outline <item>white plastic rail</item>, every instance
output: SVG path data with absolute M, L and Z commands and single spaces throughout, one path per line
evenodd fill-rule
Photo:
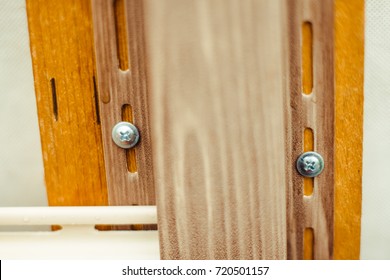
M 120 225 L 137 224 L 157 224 L 157 212 L 155 206 L 111 206 L 109 207 L 0 207 L 0 225 L 3 229 L 0 233 L 0 260 L 5 258 L 12 259 L 159 259 L 159 244 L 157 231 L 99 231 L 94 228 L 96 224 Z M 63 229 L 56 231 L 36 231 L 23 231 L 23 227 L 34 225 L 60 225 Z M 10 226 L 10 228 L 17 226 L 21 230 L 4 230 L 4 226 Z

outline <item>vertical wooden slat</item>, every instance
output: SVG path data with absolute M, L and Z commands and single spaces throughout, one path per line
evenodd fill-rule
M 362 189 L 362 158 L 363 126 L 363 90 L 364 58 L 364 0 L 349 1 L 345 0 L 335 0 L 335 59 L 336 63 L 335 74 L 336 89 L 335 96 L 335 234 L 334 259 L 358 259 L 360 255 L 360 236 Z
M 155 195 L 149 121 L 149 112 L 147 98 L 146 62 L 144 39 L 143 1 L 139 0 L 119 1 L 93 0 L 92 9 L 94 21 L 94 38 L 95 42 L 98 80 L 98 88 L 101 98 L 100 106 L 105 160 L 107 175 L 109 205 L 155 205 Z M 122 121 L 122 107 L 127 104 L 131 106 L 133 123 L 139 129 L 141 137 L 138 145 L 134 149 L 136 162 L 131 166 L 137 166 L 137 172 L 130 172 L 127 162 L 131 163 L 131 153 L 115 145 L 111 138 L 111 131 L 115 124 Z M 128 69 L 120 65 L 126 65 L 123 61 L 123 51 L 127 51 Z M 126 23 L 125 27 L 118 25 L 122 22 Z M 125 11 L 121 12 L 120 3 Z M 118 38 L 118 36 L 125 36 L 128 38 Z M 122 43 L 128 42 L 127 46 Z
M 68 1 L 56 0 L 51 1 L 35 0 L 27 0 L 27 8 L 31 50 L 41 138 L 49 205 L 107 205 L 107 194 L 101 134 L 98 111 L 94 89 L 95 69 L 94 65 L 91 9 L 89 0 L 72 0 Z
M 333 205 L 334 171 L 333 167 L 334 139 L 334 116 L 333 25 L 333 0 L 320 1 L 314 0 L 296 0 L 285 2 L 288 7 L 289 49 L 290 72 L 289 79 L 290 106 L 286 107 L 290 123 L 287 124 L 287 132 L 291 137 L 291 141 L 288 145 L 287 171 L 288 181 L 287 194 L 288 204 L 287 209 L 288 259 L 304 259 L 304 233 L 306 228 L 312 228 L 314 237 L 313 250 L 314 259 L 333 259 Z M 309 196 L 304 194 L 304 179 L 296 170 L 291 168 L 299 156 L 304 150 L 304 131 L 307 127 L 313 131 L 314 150 L 323 156 L 325 163 L 325 168 L 321 175 L 314 178 L 314 186 L 313 193 Z M 306 22 L 311 23 L 312 35 L 312 59 L 313 71 L 312 75 L 313 85 L 311 94 L 304 93 L 302 85 L 305 81 L 302 76 L 304 64 L 302 64 L 302 47 L 301 43 L 303 34 L 301 25 Z
M 285 37 L 284 23 L 286 19 L 283 1 L 238 1 L 146 0 L 145 5 L 148 54 L 150 61 L 150 96 L 152 115 L 153 143 L 158 201 L 160 241 L 163 259 L 286 259 L 285 142 L 283 107 L 285 90 L 283 76 L 286 59 L 283 41 Z

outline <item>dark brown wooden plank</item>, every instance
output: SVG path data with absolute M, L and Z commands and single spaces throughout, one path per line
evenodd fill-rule
M 288 94 L 289 100 L 286 107 L 287 119 L 287 133 L 291 140 L 287 142 L 287 166 L 294 167 L 296 160 L 304 150 L 304 132 L 306 128 L 312 129 L 313 135 L 314 150 L 323 156 L 325 164 L 325 169 L 319 176 L 315 177 L 312 195 L 304 195 L 304 178 L 293 168 L 287 168 L 287 221 L 288 259 L 304 259 L 304 235 L 305 229 L 312 229 L 314 238 L 313 249 L 313 259 L 333 259 L 334 167 L 333 157 L 334 149 L 334 98 L 333 21 L 333 0 L 322 1 L 312 0 L 285 1 L 288 8 L 288 33 L 289 61 L 290 65 Z M 313 84 L 311 94 L 304 93 L 305 86 L 304 71 L 306 65 L 301 62 L 306 60 L 302 56 L 302 42 L 304 29 L 302 25 L 306 22 L 310 22 L 312 29 L 312 76 Z
M 123 1 L 124 12 L 120 12 L 121 6 L 117 1 L 92 0 L 98 81 L 98 90 L 100 94 L 100 104 L 105 162 L 107 173 L 108 196 L 110 205 L 155 205 L 155 194 L 153 170 L 149 121 L 149 113 L 147 96 L 146 59 L 144 41 L 143 0 Z M 115 145 L 111 138 L 111 131 L 115 124 L 123 120 L 132 120 L 134 125 L 139 129 L 141 137 L 140 143 L 129 152 Z M 126 105 L 130 105 L 131 109 L 123 113 L 122 108 Z M 132 116 L 127 115 L 131 110 Z

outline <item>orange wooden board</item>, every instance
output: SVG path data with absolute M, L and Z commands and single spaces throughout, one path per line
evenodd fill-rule
M 336 85 L 335 98 L 335 220 L 334 259 L 359 259 L 360 255 L 361 210 L 362 200 L 362 171 L 363 111 L 364 53 L 364 0 L 335 0 L 335 81 Z
M 97 104 L 96 80 L 94 56 L 91 7 L 89 0 L 72 0 L 68 1 L 56 0 L 51 1 L 37 0 L 27 0 L 27 8 L 31 50 L 43 156 L 49 205 L 108 205 L 99 111 Z

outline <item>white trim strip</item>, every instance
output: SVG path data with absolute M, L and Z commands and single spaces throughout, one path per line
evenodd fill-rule
M 0 225 L 71 225 L 84 225 L 107 224 L 153 224 L 157 223 L 157 213 L 156 206 L 117 206 L 103 207 L 88 206 L 86 207 L 0 207 Z
M 55 231 L 18 231 L 12 230 L 0 232 L 0 258 L 13 259 L 140 259 L 160 259 L 158 231 L 101 231 L 95 230 L 95 224 L 152 224 L 157 222 L 157 212 L 155 206 L 111 206 L 109 207 L 0 207 L 0 226 L 20 226 L 43 225 L 61 225 L 63 230 Z

